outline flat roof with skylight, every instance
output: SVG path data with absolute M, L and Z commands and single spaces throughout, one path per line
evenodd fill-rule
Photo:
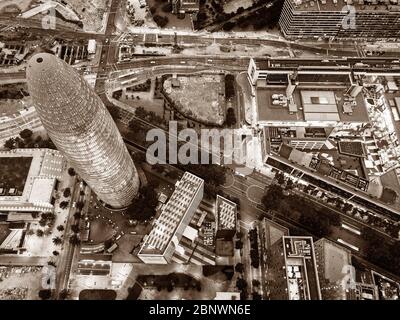
M 345 90 L 333 89 L 308 90 L 299 88 L 294 91 L 292 95 L 293 102 L 296 106 L 297 113 L 290 110 L 288 105 L 273 105 L 273 95 L 286 94 L 286 88 L 282 87 L 265 87 L 263 88 L 257 87 L 257 104 L 258 118 L 259 122 L 274 123 L 286 122 L 295 123 L 310 122 L 335 123 L 339 122 L 348 123 L 364 123 L 369 122 L 368 112 L 365 105 L 362 95 L 360 94 L 351 101 L 345 94 Z

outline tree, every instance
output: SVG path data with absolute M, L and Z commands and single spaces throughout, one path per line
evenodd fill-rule
M 54 249 L 53 254 L 54 256 L 58 256 L 59 254 L 59 252 L 55 250 Z
M 75 233 L 79 233 L 80 229 L 78 224 L 75 224 L 71 226 L 71 230 Z
M 9 138 L 11 139 L 6 140 L 4 144 L 4 147 L 8 149 L 12 149 L 15 148 L 15 139 L 13 138 Z
M 136 132 L 137 130 L 141 128 L 141 123 L 140 121 L 136 119 L 132 119 L 129 123 L 128 126 L 130 130 L 131 128 L 131 130 Z
M 353 210 L 353 205 L 347 202 L 344 204 L 343 210 L 345 213 L 350 212 Z
M 39 221 L 39 225 L 42 227 L 45 227 L 47 223 L 47 220 L 43 218 L 42 217 Z
M 238 278 L 236 283 L 236 287 L 241 291 L 246 289 L 247 288 L 247 284 L 246 280 L 245 280 L 242 278 Z
M 63 193 L 63 196 L 67 198 L 71 195 L 71 189 L 70 188 L 66 188 Z
M 75 176 L 76 174 L 76 172 L 75 171 L 72 167 L 68 169 L 68 174 L 71 176 Z
M 67 289 L 63 289 L 59 294 L 59 299 L 61 300 L 65 300 L 68 296 L 68 291 Z
M 158 199 L 157 194 L 152 186 L 142 186 L 139 191 L 139 195 L 128 208 L 127 212 L 131 218 L 139 221 L 143 221 L 148 220 L 155 215 L 155 209 L 158 203 Z
M 81 216 L 82 216 L 80 211 L 76 211 L 73 216 L 75 216 L 73 217 L 77 220 L 81 218 Z
M 46 300 L 50 299 L 51 295 L 51 290 L 47 289 L 43 289 L 45 290 L 40 290 L 38 294 L 38 295 L 42 300 Z
M 230 31 L 234 28 L 235 24 L 234 22 L 228 21 L 229 22 L 224 23 L 222 28 L 223 28 L 224 31 Z
M 258 293 L 256 292 L 252 292 L 253 301 L 254 300 L 262 300 L 262 296 Z
M 71 244 L 75 246 L 80 244 L 80 240 L 78 236 L 76 234 L 72 235 L 69 239 L 70 244 Z
M 228 108 L 226 116 L 226 125 L 230 127 L 231 126 L 235 125 L 237 122 L 234 110 L 233 108 Z
M 43 237 L 44 233 L 44 231 L 40 229 L 37 229 L 36 231 L 36 235 L 39 237 Z
M 52 266 L 56 268 L 56 265 L 54 261 L 48 261 L 47 265 L 48 264 L 50 266 Z
M 246 10 L 242 7 L 239 7 L 236 12 L 238 14 L 240 14 L 244 12 Z
M 169 21 L 168 17 L 165 16 L 155 15 L 154 14 L 153 18 L 155 22 L 158 26 L 162 28 L 166 26 L 167 25 Z
M 28 140 L 32 137 L 33 133 L 32 131 L 28 129 L 25 129 L 21 131 L 19 135 L 22 139 L 27 140 Z
M 235 266 L 235 271 L 239 273 L 243 273 L 244 271 L 244 267 L 243 263 L 237 263 Z
M 57 225 L 57 230 L 61 232 L 64 231 L 64 226 L 63 225 L 59 225 L 58 227 Z
M 398 196 L 396 192 L 392 189 L 388 187 L 385 187 L 382 194 L 382 197 L 381 197 L 383 201 L 389 204 L 391 204 L 395 202 Z
M 284 198 L 283 192 L 281 187 L 277 185 L 271 185 L 268 190 L 266 194 L 262 197 L 261 201 L 264 206 L 266 209 L 275 210 L 278 208 L 280 203 Z
M 62 201 L 61 203 L 60 201 L 59 207 L 62 209 L 66 209 L 68 207 L 69 203 L 69 201 Z
M 82 210 L 85 204 L 83 201 L 80 201 L 76 203 L 76 207 L 78 210 Z
M 259 287 L 260 285 L 260 281 L 255 279 L 252 280 L 252 285 L 255 287 Z
M 283 185 L 285 182 L 284 176 L 283 173 L 279 172 L 276 172 L 275 177 L 275 178 L 277 181 L 279 185 Z
M 39 213 L 37 212 L 32 212 L 31 215 L 33 219 L 35 219 L 39 217 Z
M 290 190 L 292 189 L 294 184 L 292 179 L 289 178 L 287 182 L 285 190 L 286 188 L 286 190 Z
M 112 97 L 117 100 L 119 100 L 122 96 L 122 90 L 117 90 L 119 91 L 116 91 L 112 93 Z M 110 115 L 114 118 L 112 114 Z
M 243 248 L 243 243 L 240 239 L 236 241 L 235 244 L 235 248 L 240 250 L 241 249 Z
M 62 240 L 61 238 L 57 236 L 58 237 L 54 237 L 52 240 L 52 242 L 56 245 L 61 245 L 63 241 Z

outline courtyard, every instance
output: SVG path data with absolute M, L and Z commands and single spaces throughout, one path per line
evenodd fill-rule
M 22 195 L 23 189 L 25 185 L 26 179 L 28 175 L 31 164 L 33 157 L 18 157 L 17 162 L 14 157 L 2 157 L 0 160 L 0 195 L 4 193 L 8 195 Z M 3 192 L 1 192 L 1 188 L 4 188 Z M 10 190 L 15 188 L 12 193 Z

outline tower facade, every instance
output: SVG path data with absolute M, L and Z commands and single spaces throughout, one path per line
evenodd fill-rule
M 73 68 L 55 56 L 47 53 L 38 53 L 29 60 L 27 70 L 27 85 L 38 114 L 50 138 L 71 164 L 79 175 L 83 178 L 102 201 L 115 208 L 119 208 L 129 205 L 139 188 L 139 178 L 136 169 L 119 132 L 111 116 L 101 100 L 81 75 L 76 72 Z

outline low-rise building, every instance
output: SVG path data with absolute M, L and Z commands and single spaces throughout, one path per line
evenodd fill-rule
M 58 150 L 42 149 L 16 149 L 9 151 L 0 151 L 0 177 L 1 175 L 0 187 L 3 191 L 0 196 L 0 212 L 9 215 L 14 212 L 18 214 L 33 212 L 52 212 L 54 208 L 54 190 L 57 190 L 59 180 L 61 177 L 65 162 L 63 157 Z
M 269 289 L 269 299 L 276 300 L 321 300 L 321 295 L 319 281 L 312 237 L 300 236 L 283 236 L 280 240 L 276 242 L 270 247 L 269 252 L 267 279 L 267 286 Z

